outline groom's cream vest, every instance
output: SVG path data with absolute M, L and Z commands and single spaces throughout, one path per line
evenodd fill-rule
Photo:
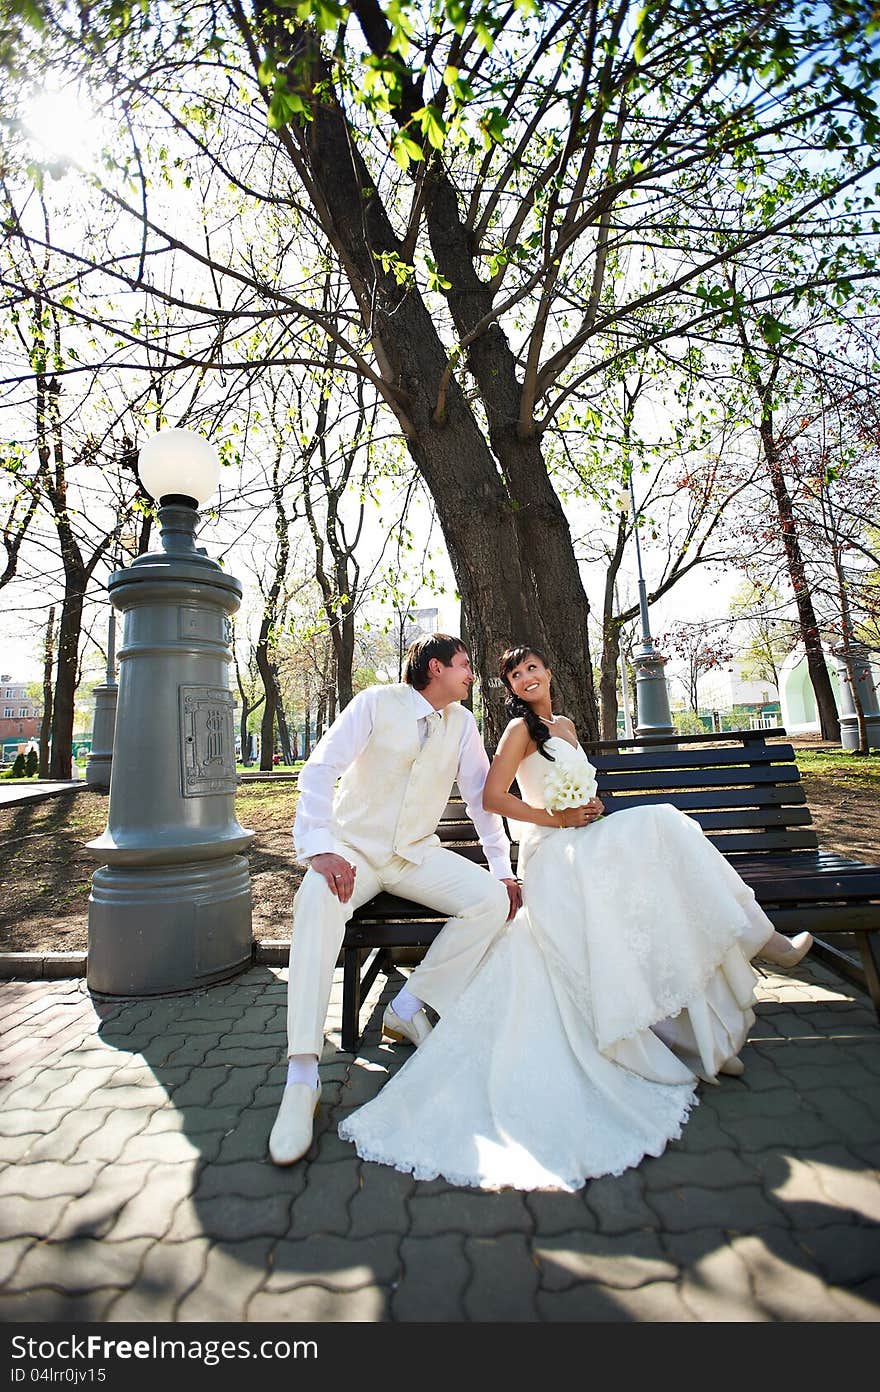
M 379 690 L 372 732 L 365 748 L 341 777 L 334 800 L 334 830 L 339 839 L 378 867 L 395 855 L 418 865 L 428 847 L 440 843 L 435 831 L 444 810 L 457 772 L 460 738 L 471 714 L 456 702 L 445 708 L 440 726 L 420 748 L 417 717 L 413 708 L 411 688 L 398 684 Z

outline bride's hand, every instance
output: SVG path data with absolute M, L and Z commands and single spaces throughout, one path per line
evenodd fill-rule
M 588 825 L 604 814 L 604 807 L 599 797 L 594 797 L 587 803 L 577 807 L 561 809 L 553 813 L 554 823 L 557 827 L 569 829 Z

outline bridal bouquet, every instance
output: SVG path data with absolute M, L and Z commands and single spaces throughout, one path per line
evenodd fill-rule
M 585 804 L 596 795 L 597 785 L 594 771 L 590 767 L 575 769 L 556 764 L 545 775 L 544 795 L 546 810 L 557 811 Z

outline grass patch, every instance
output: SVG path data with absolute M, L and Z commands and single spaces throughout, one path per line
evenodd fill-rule
M 242 785 L 236 793 L 235 802 L 236 817 L 243 825 L 248 826 L 254 821 L 258 821 L 261 826 L 278 821 L 285 821 L 292 825 L 298 795 L 297 790 L 289 785 L 274 785 L 267 783 L 254 785 Z
M 288 764 L 283 763 L 274 765 L 271 772 L 280 773 L 284 773 L 299 772 L 304 766 L 304 759 Z M 246 765 L 239 762 L 236 767 L 238 773 L 267 773 L 271 771 L 261 770 L 258 763 L 253 763 Z
M 859 756 L 840 749 L 830 750 L 811 750 L 797 749 L 796 761 L 802 775 L 807 778 L 812 777 L 831 778 L 844 786 L 857 787 L 880 792 L 880 751 L 874 751 L 867 756 Z

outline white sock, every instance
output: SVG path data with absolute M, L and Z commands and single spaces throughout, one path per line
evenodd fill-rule
M 423 1007 L 424 1002 L 415 996 L 404 986 L 392 1002 L 392 1008 L 399 1018 L 405 1021 L 410 1021 L 417 1011 Z
M 313 1088 L 318 1088 L 318 1060 L 316 1055 L 297 1055 L 289 1057 L 286 1086 L 296 1083 L 304 1083 Z

